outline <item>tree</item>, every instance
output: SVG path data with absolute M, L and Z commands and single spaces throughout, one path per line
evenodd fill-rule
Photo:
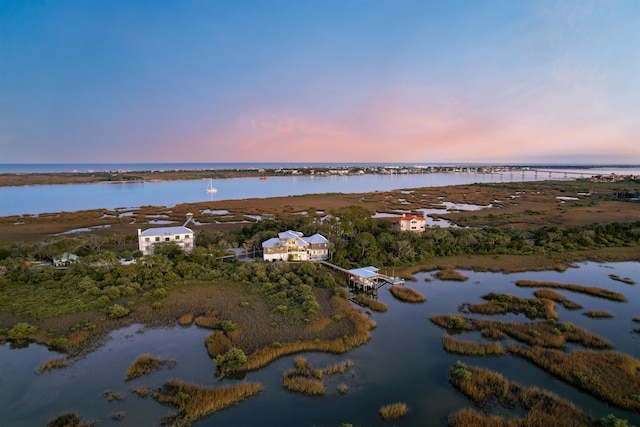
M 245 354 L 242 349 L 236 348 L 232 348 L 224 354 L 219 354 L 214 359 L 216 364 L 222 371 L 227 370 L 236 370 L 242 367 L 246 363 L 247 359 Z

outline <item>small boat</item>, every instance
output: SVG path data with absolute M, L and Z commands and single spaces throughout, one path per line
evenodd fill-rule
M 216 193 L 217 191 L 217 189 L 213 187 L 212 183 L 212 179 L 210 179 L 210 181 L 209 185 L 206 190 L 208 194 L 209 193 Z

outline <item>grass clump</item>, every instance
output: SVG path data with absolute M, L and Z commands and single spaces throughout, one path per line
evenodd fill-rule
M 352 299 L 358 304 L 367 307 L 374 311 L 379 312 L 386 312 L 388 308 L 387 304 L 370 298 L 363 294 L 358 294 Z
M 52 420 L 47 423 L 47 427 L 90 427 L 96 424 L 92 421 L 83 421 L 77 413 L 66 413 Z
M 186 383 L 179 380 L 172 380 L 167 382 L 160 388 L 153 392 L 152 397 L 160 403 L 177 407 L 177 413 L 164 420 L 172 424 L 187 426 L 213 413 L 252 397 L 264 390 L 262 384 L 245 382 L 216 388 L 210 388 Z
M 617 281 L 631 285 L 635 285 L 636 283 L 635 281 L 630 278 L 626 277 L 627 278 L 622 278 L 617 275 L 613 274 L 610 274 L 609 277 L 610 278 L 613 280 Z
M 530 280 L 517 280 L 516 285 L 520 287 L 527 287 L 550 288 L 563 289 L 575 292 L 619 302 L 626 302 L 627 298 L 623 294 L 611 291 L 607 289 L 580 285 L 576 284 L 567 284 L 555 282 L 538 281 Z
M 193 313 L 188 313 L 183 315 L 178 318 L 177 323 L 182 326 L 191 326 L 194 320 L 195 316 Z
M 284 372 L 282 376 L 282 384 L 287 390 L 311 396 L 317 396 L 326 394 L 325 386 L 322 381 L 325 375 L 344 374 L 349 368 L 353 367 L 353 362 L 348 360 L 328 366 L 322 369 L 315 367 L 308 363 L 307 359 L 303 357 L 296 357 L 294 360 L 294 367 Z M 337 391 L 341 392 L 341 387 L 339 386 Z M 347 386 L 343 384 L 345 388 L 346 393 Z
M 230 350 L 233 346 L 232 341 L 225 333 L 219 330 L 215 330 L 208 335 L 205 339 L 205 344 L 208 353 L 210 357 L 215 358 L 217 355 L 225 353 Z
M 114 401 L 120 401 L 124 399 L 124 397 L 122 393 L 109 390 L 104 390 L 103 395 L 109 402 Z
M 458 340 L 448 335 L 444 335 L 442 341 L 443 348 L 448 352 L 456 354 L 474 356 L 498 356 L 504 354 L 504 349 L 500 343 L 496 342 L 485 344 L 467 341 Z
M 402 286 L 392 285 L 390 288 L 392 295 L 398 299 L 405 302 L 416 303 L 423 303 L 426 299 L 424 296 L 412 288 L 406 286 Z
M 157 357 L 154 357 L 149 354 L 144 354 L 139 356 L 138 356 L 129 368 L 125 377 L 126 380 L 129 380 L 150 374 L 152 371 L 161 369 L 165 365 L 170 363 Z
M 598 422 L 582 412 L 578 407 L 554 394 L 534 387 L 526 388 L 516 383 L 510 382 L 498 373 L 478 367 L 468 367 L 460 361 L 450 368 L 448 378 L 450 382 L 464 394 L 475 402 L 482 410 L 488 405 L 498 404 L 504 410 L 526 411 L 526 416 L 522 418 L 513 417 L 506 415 L 499 416 L 495 415 L 491 416 L 475 410 L 467 409 L 452 414 L 448 421 L 449 426 L 456 427 L 478 426 L 497 427 L 553 426 L 580 427 L 596 427 Z
M 37 367 L 35 373 L 40 374 L 46 371 L 50 371 L 54 369 L 59 369 L 67 367 L 69 365 L 69 361 L 65 358 L 55 358 L 46 361 L 42 363 Z
M 138 387 L 133 387 L 131 388 L 131 392 L 137 395 L 142 398 L 146 398 L 150 393 L 150 390 L 146 387 L 140 386 L 136 386 Z
M 539 289 L 534 292 L 534 296 L 537 298 L 551 300 L 562 304 L 566 309 L 571 310 L 581 309 L 582 305 L 579 304 L 565 298 L 565 296 L 554 291 L 550 289 Z
M 446 281 L 460 281 L 460 282 L 468 280 L 468 277 L 462 274 L 450 266 L 446 266 L 442 268 L 436 273 L 436 277 L 441 280 Z
M 593 318 L 613 318 L 614 316 L 613 314 L 607 311 L 599 310 L 590 310 L 592 311 L 587 311 L 583 313 L 586 316 Z
M 550 318 L 557 319 L 558 315 L 555 311 L 555 304 L 552 300 L 534 298 L 530 299 L 519 298 L 509 294 L 499 294 L 491 292 L 483 297 L 488 302 L 477 304 L 470 304 L 466 305 L 468 312 L 491 315 L 509 313 L 525 313 L 528 318 Z
M 341 394 L 346 394 L 348 391 L 348 387 L 346 384 L 342 383 L 337 386 L 337 391 Z
M 398 403 L 394 403 L 382 406 L 379 410 L 379 413 L 383 420 L 389 420 L 398 419 L 404 416 L 408 413 L 408 408 L 406 404 L 407 403 L 399 402 Z
M 625 409 L 640 412 L 640 400 L 634 397 L 640 388 L 640 362 L 628 355 L 616 352 L 575 351 L 568 354 L 561 351 L 538 347 L 526 348 L 511 344 L 508 348 L 509 351 L 530 361 L 567 382 L 584 390 L 605 401 Z

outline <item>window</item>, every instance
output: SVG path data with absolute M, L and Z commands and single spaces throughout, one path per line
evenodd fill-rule
M 189 239 L 189 235 L 185 235 L 184 237 L 185 239 Z
M 179 240 L 180 238 L 179 234 L 178 236 L 177 234 L 175 237 L 175 240 Z
M 145 237 L 145 242 L 150 242 L 150 238 L 148 236 L 146 239 Z
M 165 239 L 165 242 L 169 242 L 170 240 L 169 236 L 168 238 L 167 236 Z
M 159 237 L 155 237 L 155 241 L 158 242 L 160 241 L 160 238 Z

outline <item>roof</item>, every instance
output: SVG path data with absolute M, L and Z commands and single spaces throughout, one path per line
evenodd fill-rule
M 367 266 L 369 267 L 365 267 L 349 270 L 349 273 L 355 275 L 365 278 L 368 278 L 377 277 L 379 269 L 375 267 L 371 266 Z
M 320 234 L 315 234 L 311 236 L 306 238 L 303 238 L 310 244 L 328 243 L 328 241 L 325 237 Z
M 147 229 L 141 233 L 141 236 L 163 236 L 180 234 L 184 234 L 193 233 L 193 230 L 183 226 L 174 226 L 172 227 L 163 227 Z
M 287 231 L 278 233 L 278 237 L 281 239 L 292 239 L 290 238 L 296 239 L 303 236 L 303 233 L 290 230 Z
M 412 215 L 404 215 L 399 219 L 403 221 L 412 220 L 425 221 L 425 218 L 423 217 Z
M 281 242 L 279 238 L 271 238 L 263 242 L 262 243 L 262 248 L 271 247 L 281 246 Z

